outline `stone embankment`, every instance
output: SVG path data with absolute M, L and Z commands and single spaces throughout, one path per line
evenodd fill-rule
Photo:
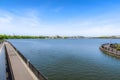
M 114 44 L 105 43 L 107 44 L 103 44 L 100 46 L 100 50 L 103 51 L 103 52 L 113 56 L 118 57 L 120 58 L 120 51 L 115 48 L 111 47 L 113 46 L 110 46 Z

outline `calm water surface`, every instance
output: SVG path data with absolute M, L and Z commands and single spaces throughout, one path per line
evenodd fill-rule
M 28 59 L 30 59 L 30 62 L 39 70 L 46 76 L 47 76 L 49 80 L 120 80 L 120 59 L 118 59 L 114 57 L 109 56 L 103 53 L 99 50 L 99 46 L 104 43 L 112 42 L 116 42 L 120 43 L 120 40 L 118 39 L 111 39 L 113 40 L 107 39 L 13 39 L 8 41 L 12 42 L 15 47 L 22 52 L 24 56 Z
M 4 47 L 1 47 L 3 45 L 0 44 L 0 80 L 6 80 L 6 73 L 5 60 L 5 51 Z

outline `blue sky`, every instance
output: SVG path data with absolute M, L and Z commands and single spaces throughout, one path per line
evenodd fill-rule
M 103 35 L 107 36 L 112 35 L 120 35 L 120 0 L 0 0 L 0 34 L 4 34 L 13 35 L 13 34 L 20 35 L 45 35 L 52 36 L 56 35 L 67 36 L 73 36 L 77 35 L 86 36 L 103 36 Z

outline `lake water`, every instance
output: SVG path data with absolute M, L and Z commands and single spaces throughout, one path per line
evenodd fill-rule
M 3 45 L 0 44 L 0 80 L 6 80 L 6 71 L 5 62 L 6 64 L 5 59 L 5 51 L 4 47 L 1 47 Z
M 113 40 L 107 39 L 10 39 L 12 40 L 8 40 L 21 52 L 22 52 L 25 57 L 30 60 L 31 63 L 47 77 L 48 77 L 49 80 L 120 80 L 120 59 L 113 57 L 103 53 L 99 50 L 99 46 L 104 43 L 112 42 L 116 42 L 120 43 L 120 40 L 118 39 L 111 39 Z

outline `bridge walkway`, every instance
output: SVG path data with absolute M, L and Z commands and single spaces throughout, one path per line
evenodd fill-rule
M 14 80 L 39 80 L 29 68 L 27 65 L 26 63 L 25 65 L 25 63 L 15 50 L 8 42 L 5 42 L 6 49 L 8 57 L 8 59 L 10 63 L 12 73 L 14 76 L 13 75 Z

